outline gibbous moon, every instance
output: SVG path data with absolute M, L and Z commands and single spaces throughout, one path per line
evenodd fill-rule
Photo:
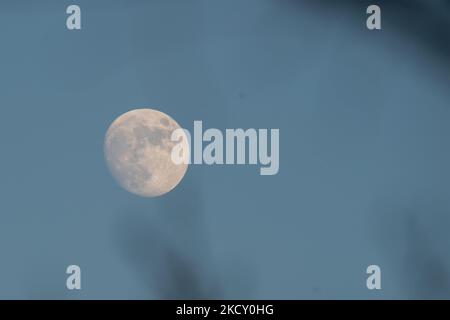
M 172 149 L 176 144 L 185 143 L 183 150 L 189 150 L 188 139 L 180 139 L 183 141 L 171 141 L 172 132 L 181 127 L 171 117 L 159 111 L 151 109 L 135 109 L 120 116 L 112 123 L 107 131 L 104 144 L 104 151 L 107 164 L 113 176 L 122 187 L 133 194 L 145 197 L 154 197 L 162 195 L 172 190 L 181 181 L 187 170 L 187 164 L 175 164 L 171 157 Z

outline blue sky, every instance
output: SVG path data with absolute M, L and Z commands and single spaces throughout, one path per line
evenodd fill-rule
M 65 24 L 66 1 L 25 1 L 0 4 L 1 110 L 0 143 L 2 147 L 0 222 L 0 298 L 251 298 L 399 298 L 442 297 L 449 292 L 448 268 L 450 261 L 448 246 L 450 155 L 448 141 L 450 128 L 448 48 L 439 46 L 440 41 L 448 43 L 448 33 L 425 35 L 399 21 L 417 14 L 413 7 L 389 6 L 380 33 L 365 29 L 365 4 L 345 0 L 343 7 L 329 7 L 330 1 L 315 6 L 309 1 L 238 0 L 224 1 L 77 1 L 82 10 L 82 31 L 67 31 Z M 190 131 L 194 120 L 202 120 L 205 127 L 224 128 L 280 128 L 280 172 L 274 176 L 259 176 L 259 166 L 190 166 L 183 182 L 170 194 L 156 199 L 139 198 L 119 188 L 109 173 L 103 157 L 103 137 L 110 123 L 123 112 L 142 107 L 156 108 L 168 114 Z M 372 263 L 382 266 L 383 290 L 373 293 L 365 288 L 366 267 Z M 82 291 L 75 292 L 65 289 L 65 268 L 72 263 L 82 268 Z M 423 21 L 434 15 L 427 13 Z

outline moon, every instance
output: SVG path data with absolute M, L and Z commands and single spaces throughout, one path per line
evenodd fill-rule
M 175 164 L 171 159 L 172 148 L 177 144 L 182 143 L 183 150 L 189 150 L 187 139 L 181 139 L 181 141 L 171 141 L 172 132 L 180 127 L 177 122 L 165 113 L 152 109 L 135 109 L 123 114 L 113 121 L 106 133 L 104 147 L 105 158 L 109 169 L 115 179 L 124 189 L 134 194 L 145 197 L 156 197 L 167 193 L 178 185 L 186 173 L 188 164 Z

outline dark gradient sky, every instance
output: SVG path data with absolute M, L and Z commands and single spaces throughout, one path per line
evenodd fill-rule
M 367 1 L 258 0 L 168 1 L 75 1 L 82 7 L 82 31 L 69 32 L 65 27 L 65 9 L 72 1 L 3 1 L 0 5 L 0 111 L 1 178 L 0 225 L 0 298 L 267 298 L 361 298 L 450 298 L 449 212 L 450 172 L 449 138 L 450 134 L 450 1 L 378 1 L 382 8 L 382 31 L 369 32 L 365 27 Z M 260 176 L 257 166 L 190 166 L 183 182 L 171 193 L 158 199 L 139 198 L 119 188 L 109 173 L 103 157 L 103 138 L 110 123 L 124 111 L 151 106 L 165 112 L 189 130 L 195 120 L 202 120 L 205 128 L 280 128 L 280 170 L 277 176 Z M 65 289 L 65 267 L 77 263 L 82 268 L 82 291 L 70 292 Z M 371 263 L 382 267 L 382 291 L 367 291 L 365 269 Z

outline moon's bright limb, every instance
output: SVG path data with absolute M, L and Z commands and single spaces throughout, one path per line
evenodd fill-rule
M 119 116 L 110 126 L 106 134 L 104 146 L 105 158 L 111 173 L 123 188 L 132 193 L 146 197 L 154 197 L 162 195 L 172 190 L 181 181 L 187 170 L 187 164 L 176 164 L 170 159 L 173 146 L 180 143 L 171 141 L 171 133 L 180 127 L 171 117 L 159 111 L 151 109 L 136 109 Z M 188 150 L 189 146 L 185 145 L 183 149 Z M 187 144 L 187 139 L 182 140 Z

